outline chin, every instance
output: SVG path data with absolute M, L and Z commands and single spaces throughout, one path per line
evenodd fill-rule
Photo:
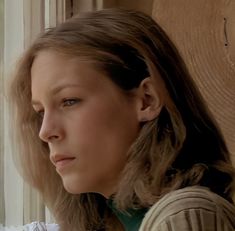
M 80 188 L 74 186 L 76 185 L 63 184 L 65 189 L 68 193 L 75 194 L 79 194 L 87 192 L 86 191 L 86 190 L 83 189 L 83 190 Z
M 64 184 L 64 187 L 67 192 L 71 194 L 78 195 L 78 194 L 91 193 L 95 193 L 99 194 L 105 198 L 109 198 L 112 194 L 108 194 L 103 192 L 101 192 L 98 190 L 93 190 L 86 188 L 82 187 L 84 188 L 73 187 L 76 185 L 70 185 Z
M 63 182 L 64 189 L 69 193 L 74 194 L 79 194 L 85 192 L 80 188 L 79 188 L 77 183 L 72 183 L 74 182 L 67 181 L 62 178 Z
M 97 182 L 93 182 L 93 184 L 85 184 L 88 182 L 83 180 L 82 182 L 77 179 L 72 179 L 69 177 L 63 177 L 62 180 L 64 188 L 68 193 L 73 194 L 93 193 L 96 193 L 101 195 L 106 198 L 108 198 L 113 194 L 113 190 L 104 190 L 104 188 L 98 187 L 94 187 L 94 184 Z
M 90 190 L 86 187 L 83 186 L 85 186 L 83 183 L 82 187 L 80 187 L 78 186 L 82 184 L 80 183 L 75 183 L 67 182 L 63 181 L 63 185 L 65 189 L 68 193 L 75 194 L 79 194 L 92 192 L 94 192 Z

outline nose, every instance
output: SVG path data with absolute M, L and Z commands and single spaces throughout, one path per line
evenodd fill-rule
M 43 141 L 48 143 L 50 142 L 54 142 L 59 140 L 63 137 L 62 136 L 61 122 L 58 121 L 58 117 L 57 119 L 56 116 L 52 116 L 52 114 L 46 113 L 44 113 L 41 126 L 39 133 L 39 138 Z

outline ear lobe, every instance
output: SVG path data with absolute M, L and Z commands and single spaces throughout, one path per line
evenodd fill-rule
M 139 92 L 139 98 L 138 115 L 138 119 L 141 123 L 142 122 L 150 121 L 156 118 L 160 113 L 163 105 L 162 101 L 163 101 L 159 93 L 158 93 L 154 84 L 150 77 L 149 77 L 145 79 L 141 82 L 141 83 L 138 90 Z

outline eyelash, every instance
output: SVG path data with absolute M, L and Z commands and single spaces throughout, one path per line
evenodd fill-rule
M 70 98 L 66 99 L 63 99 L 62 102 L 62 107 L 70 107 L 79 102 L 81 100 L 74 98 Z M 42 119 L 44 116 L 44 110 L 38 110 L 40 111 L 36 111 L 37 115 Z
M 69 99 L 71 98 L 67 99 L 63 99 L 62 104 L 63 107 L 68 107 L 72 106 L 80 101 L 78 100 L 80 99 L 73 98 Z

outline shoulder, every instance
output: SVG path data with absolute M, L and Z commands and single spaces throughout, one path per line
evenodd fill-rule
M 167 194 L 160 199 L 156 204 L 154 204 L 146 214 L 141 225 L 140 230 L 152 230 L 156 231 L 179 230 L 183 231 L 196 230 L 194 231 L 203 230 L 207 231 L 212 230 L 229 230 L 235 230 L 235 207 L 227 201 L 218 195 L 212 192 L 208 188 L 197 186 L 187 187 L 183 189 L 176 190 Z
M 56 224 L 47 224 L 43 222 L 33 222 L 33 223 L 25 225 L 23 231 L 59 231 L 59 226 Z

